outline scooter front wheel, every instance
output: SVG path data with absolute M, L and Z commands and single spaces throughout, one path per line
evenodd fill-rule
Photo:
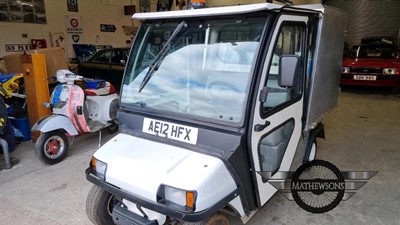
M 43 163 L 52 165 L 58 163 L 63 160 L 66 156 L 68 151 L 69 145 L 68 139 L 65 134 L 60 131 L 50 131 L 52 132 L 42 133 L 36 142 L 35 147 L 35 153 Z

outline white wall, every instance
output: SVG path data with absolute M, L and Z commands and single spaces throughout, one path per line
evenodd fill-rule
M 130 16 L 125 16 L 123 5 L 131 5 L 131 0 L 78 0 L 78 12 L 67 12 L 67 0 L 44 0 L 46 11 L 47 24 L 20 23 L 0 22 L 0 57 L 9 54 L 13 54 L 16 52 L 6 52 L 5 44 L 30 44 L 32 39 L 46 39 L 48 47 L 52 47 L 50 36 L 50 32 L 63 32 L 66 36 L 65 16 L 78 16 L 82 18 L 84 42 L 86 44 L 111 45 L 115 47 L 131 46 L 125 42 L 132 37 L 125 35 L 122 26 L 132 26 L 132 21 Z M 112 24 L 116 26 L 116 32 L 100 32 L 100 24 Z M 137 0 L 132 0 L 133 5 L 137 5 Z M 23 38 L 21 34 L 27 34 L 27 38 Z M 66 43 L 67 45 L 72 46 L 72 43 Z M 68 57 L 73 57 L 70 52 Z M 95 40 L 98 34 L 99 39 Z
M 6 52 L 5 44 L 30 44 L 32 39 L 46 39 L 48 47 L 52 47 L 50 35 L 50 32 L 62 32 L 67 36 L 65 21 L 65 16 L 72 16 L 81 17 L 83 26 L 84 44 L 109 45 L 116 47 L 131 46 L 126 43 L 131 37 L 124 34 L 123 26 L 133 26 L 138 27 L 139 23 L 131 21 L 130 16 L 124 15 L 124 5 L 135 5 L 138 13 L 140 8 L 139 0 L 78 0 L 78 12 L 67 12 L 67 0 L 44 0 L 46 11 L 47 24 L 16 23 L 6 22 L 0 22 L 0 58 L 5 55 L 12 54 L 16 52 Z M 259 0 L 207 0 L 207 5 L 211 7 L 227 5 L 258 3 L 266 2 Z M 100 32 L 100 24 L 112 24 L 116 26 L 116 32 Z M 320 3 L 322 0 L 294 0 L 294 4 L 315 3 Z M 75 57 L 72 47 L 72 43 L 66 42 L 67 48 L 67 53 L 69 58 Z M 150 0 L 151 11 L 156 11 L 157 0 Z M 27 34 L 27 38 L 23 38 L 21 34 Z M 174 1 L 173 6 L 173 10 L 177 9 Z

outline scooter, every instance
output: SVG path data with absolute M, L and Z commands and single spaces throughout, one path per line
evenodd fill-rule
M 116 113 L 119 103 L 119 98 L 113 86 L 109 83 L 102 80 L 97 80 L 87 79 L 75 74 L 68 70 L 58 70 L 56 76 L 57 80 L 60 84 L 57 85 L 53 91 L 50 98 L 50 103 L 45 103 L 45 106 L 52 108 L 52 115 L 42 118 L 32 126 L 32 131 L 40 131 L 41 133 L 35 144 L 35 153 L 44 164 L 55 164 L 61 161 L 66 157 L 69 147 L 68 137 L 72 137 L 72 144 L 75 137 L 82 134 L 87 133 L 99 132 L 99 147 L 101 143 L 101 130 L 105 128 L 111 133 L 115 133 L 119 128 L 115 120 Z M 79 81 L 85 81 L 86 86 L 85 90 L 76 83 Z

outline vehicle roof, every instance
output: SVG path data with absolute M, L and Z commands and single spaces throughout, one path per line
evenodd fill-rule
M 294 7 L 288 6 L 269 3 L 259 3 L 257 4 L 252 4 L 231 6 L 204 8 L 192 10 L 183 10 L 171 11 L 155 12 L 137 13 L 133 14 L 132 19 L 142 20 L 153 19 L 170 19 L 174 18 L 197 17 L 216 16 L 225 15 L 229 15 L 242 14 L 263 11 L 280 11 L 284 9 L 291 10 L 311 11 L 318 12 L 323 12 L 325 6 L 322 6 L 322 4 L 317 4 L 301 5 Z

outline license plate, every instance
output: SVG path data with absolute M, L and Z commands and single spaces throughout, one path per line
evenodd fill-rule
M 376 80 L 376 76 L 364 75 L 354 75 L 353 79 L 356 80 Z
M 166 138 L 175 140 L 192 144 L 196 145 L 198 136 L 198 129 L 196 128 L 182 125 L 153 119 L 148 118 L 144 118 L 143 123 L 142 132 L 158 136 L 161 136 Z

